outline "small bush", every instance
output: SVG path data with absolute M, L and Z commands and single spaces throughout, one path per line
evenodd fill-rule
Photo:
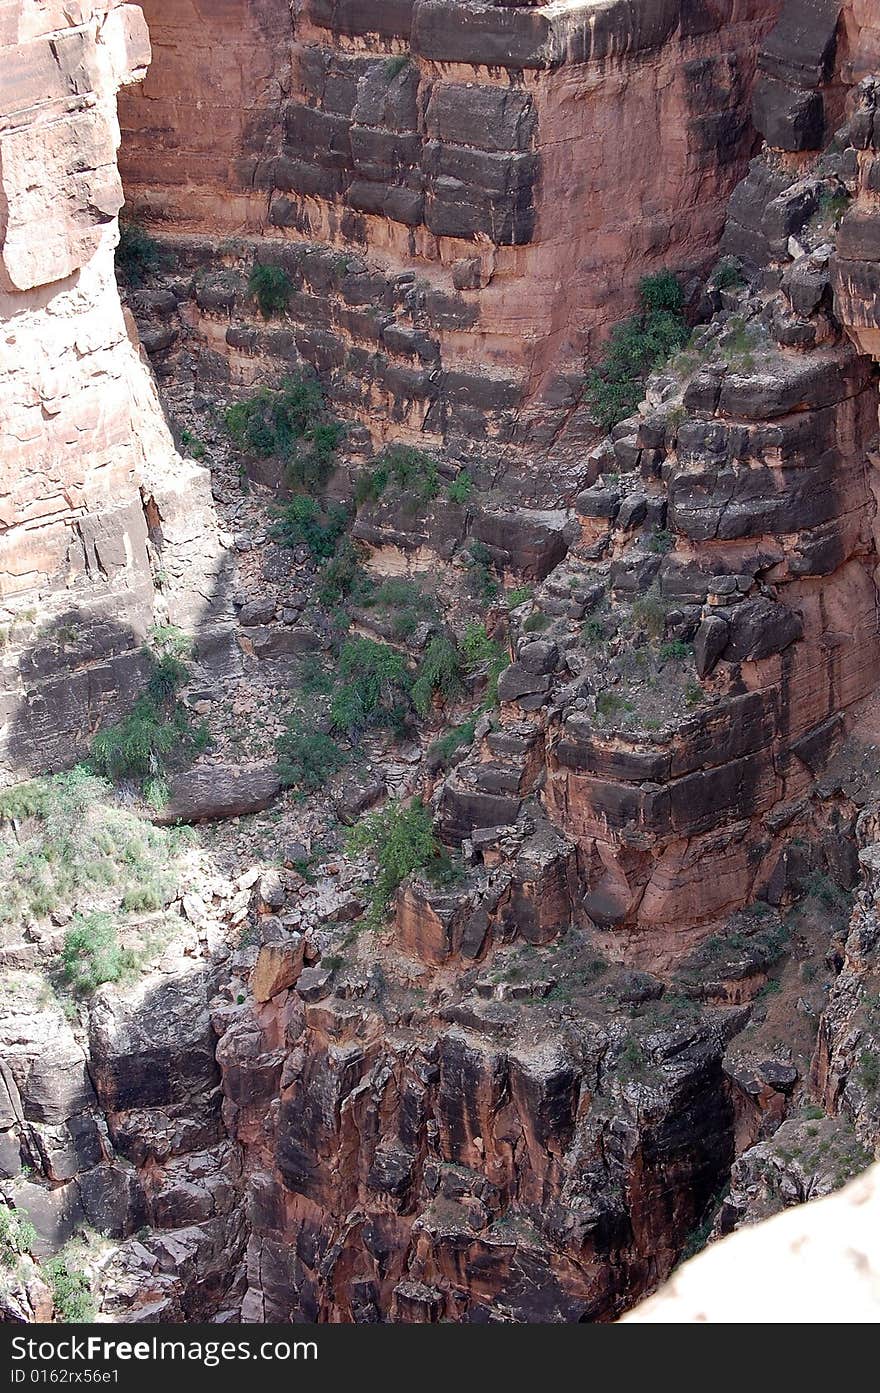
M 452 502 L 459 505 L 466 505 L 470 498 L 473 490 L 473 482 L 471 476 L 465 471 L 461 471 L 449 485 L 447 489 L 447 498 Z
M 664 555 L 669 553 L 674 548 L 674 536 L 670 531 L 664 528 L 656 528 L 652 534 L 649 541 L 648 548 L 652 553 Z
M 354 739 L 371 726 L 387 725 L 396 728 L 402 727 L 409 705 L 411 681 L 404 657 L 387 645 L 360 637 L 348 639 L 341 650 L 338 670 L 341 683 L 334 694 L 331 704 L 330 715 L 334 727 Z
M 398 54 L 392 56 L 387 59 L 384 65 L 384 73 L 389 82 L 395 78 L 409 66 L 411 60 L 409 54 Z
M 149 235 L 140 223 L 119 220 L 120 239 L 115 254 L 116 269 L 123 284 L 130 288 L 138 288 L 165 265 L 166 259 L 157 241 Z
M 75 1267 L 69 1257 L 59 1254 L 43 1265 L 52 1292 L 56 1319 L 67 1324 L 92 1322 L 97 1311 L 88 1277 L 84 1272 Z
M 861 1056 L 859 1064 L 859 1078 L 866 1089 L 871 1092 L 876 1091 L 880 1082 L 880 1056 L 872 1051 L 864 1051 Z
M 659 657 L 661 661 L 679 661 L 688 657 L 692 651 L 691 646 L 681 640 L 674 640 L 661 646 L 659 652 Z
M 494 574 L 492 554 L 484 543 L 477 541 L 470 546 L 471 587 L 473 594 L 485 601 L 490 601 L 498 596 L 500 588 Z
M 274 510 L 275 520 L 270 529 L 271 536 L 281 545 L 292 548 L 302 545 L 307 547 L 315 559 L 327 559 L 334 555 L 339 540 L 348 522 L 348 511 L 339 504 L 330 504 L 324 511 L 314 498 L 302 495 Z
M 409 875 L 418 870 L 426 870 L 441 878 L 451 873 L 451 861 L 435 839 L 430 811 L 416 800 L 407 807 L 400 803 L 393 803 L 367 816 L 353 829 L 348 840 L 348 850 L 357 855 L 366 852 L 375 859 L 377 872 L 370 891 L 368 922 L 373 926 L 381 923 L 398 888 Z
M 438 696 L 445 702 L 452 700 L 462 692 L 461 665 L 458 651 L 446 637 L 438 636 L 430 642 L 413 685 L 411 694 L 414 706 L 420 715 L 426 716 L 430 710 L 434 697 Z
M 734 260 L 725 260 L 719 264 L 711 279 L 711 284 L 715 290 L 719 291 L 738 287 L 744 284 L 744 278 L 741 266 Z
M 181 433 L 181 449 L 198 462 L 205 459 L 207 451 L 203 442 L 186 428 Z
M 373 603 L 386 608 L 392 613 L 392 631 L 395 638 L 402 639 L 408 638 L 420 624 L 430 619 L 435 613 L 435 603 L 415 582 L 399 577 L 391 577 L 382 582 L 374 592 Z
M 468 625 L 460 642 L 459 647 L 463 660 L 468 668 L 472 668 L 493 658 L 497 651 L 497 646 L 487 633 L 485 626 L 475 621 Z
M 15 1269 L 20 1257 L 29 1253 L 37 1239 L 36 1230 L 27 1218 L 3 1205 L 0 1209 L 0 1268 Z
M 429 756 L 441 767 L 446 767 L 451 757 L 458 749 L 472 744 L 475 736 L 476 718 L 472 717 L 459 725 L 450 729 L 432 743 L 428 752 Z
M 655 582 L 645 595 L 637 597 L 632 604 L 632 618 L 636 627 L 655 639 L 662 637 L 665 631 L 666 617 L 668 610 L 668 605 L 661 595 L 659 587 Z
M 511 609 L 516 608 L 532 598 L 533 592 L 531 588 L 527 586 L 513 588 L 506 596 L 506 602 Z
M 524 622 L 522 627 L 524 632 L 529 633 L 542 631 L 548 627 L 551 621 L 549 616 L 545 613 L 539 610 L 534 610 Z
M 277 457 L 284 462 L 286 475 L 292 486 L 313 487 L 324 483 L 344 433 L 343 425 L 326 413 L 322 388 L 315 378 L 300 373 L 286 378 L 279 389 L 261 388 L 250 398 L 230 405 L 226 410 L 224 418 L 227 431 L 236 446 L 261 458 Z
M 113 917 L 106 913 L 94 912 L 86 916 L 76 915 L 65 936 L 61 952 L 61 966 L 64 979 L 74 992 L 80 995 L 91 995 L 102 983 L 119 981 L 122 976 L 137 967 L 137 960 L 132 951 L 121 947 Z
M 339 546 L 335 555 L 327 561 L 321 572 L 317 589 L 317 599 L 325 608 L 332 609 L 346 600 L 363 604 L 372 602 L 374 591 L 373 581 L 361 564 L 361 555 L 356 544 L 346 538 Z
M 279 738 L 276 748 L 279 774 L 283 787 L 302 793 L 317 792 L 346 763 L 345 755 L 330 735 L 320 731 L 313 726 L 303 726 L 300 717 L 293 717 L 288 728 Z
M 255 262 L 250 272 L 248 288 L 265 320 L 284 314 L 288 309 L 293 286 L 291 281 L 285 270 L 280 266 Z
M 669 272 L 643 278 L 639 286 L 641 312 L 616 326 L 612 333 L 603 363 L 588 375 L 586 386 L 587 401 L 597 422 L 607 431 L 632 414 L 642 398 L 644 382 L 650 372 L 665 361 L 687 341 L 688 332 L 683 313 L 684 295 L 677 278 Z
M 377 502 L 382 496 L 389 483 L 390 473 L 387 464 L 380 462 L 375 468 L 361 473 L 358 477 L 355 487 L 355 503 L 358 508 L 369 502 Z
M 411 446 L 394 445 L 390 447 L 384 452 L 383 461 L 387 467 L 390 479 L 394 481 L 400 490 L 420 502 L 425 503 L 436 497 L 439 491 L 439 476 L 437 463 L 431 456 Z

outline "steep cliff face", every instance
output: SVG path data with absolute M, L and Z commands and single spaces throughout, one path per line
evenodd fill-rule
M 30 481 L 5 534 L 12 576 L 8 740 L 14 769 L 65 762 L 87 729 L 139 686 L 139 640 L 157 611 L 198 631 L 201 658 L 222 668 L 228 689 L 201 691 L 219 747 L 174 785 L 163 822 L 259 813 L 280 791 L 273 765 L 240 768 L 241 726 L 270 724 L 319 652 L 336 664 L 340 622 L 411 655 L 476 615 L 481 658 L 398 739 L 376 733 L 345 751 L 352 765 L 319 796 L 216 833 L 213 866 L 194 890 L 176 887 L 174 939 L 137 984 L 101 987 L 69 1028 L 41 1007 L 40 980 L 63 934 L 26 914 L 0 944 L 18 991 L 0 1077 L 0 1173 L 48 1252 L 87 1223 L 111 1234 L 91 1260 L 103 1312 L 114 1320 L 565 1321 L 614 1319 L 705 1238 L 841 1184 L 878 1144 L 874 812 L 880 772 L 858 723 L 880 664 L 875 573 L 877 108 L 878 25 L 867 3 L 494 5 L 438 0 L 151 4 L 156 63 L 123 103 L 127 198 L 174 259 L 126 295 L 179 426 L 199 424 L 238 560 L 222 567 L 207 509 L 207 472 L 178 462 L 123 324 L 109 273 L 117 207 L 111 96 L 142 27 L 134 6 L 95 6 L 78 24 L 0 19 L 18 74 L 42 61 L 67 95 L 1 127 L 8 321 L 39 353 L 8 358 L 18 440 L 9 479 Z M 233 451 L 220 423 L 231 388 L 276 381 L 305 362 L 354 421 L 332 488 L 346 498 L 374 444 L 391 437 L 444 446 L 433 498 L 390 496 L 361 503 L 351 532 L 372 575 L 435 581 L 449 614 L 420 610 L 402 638 L 368 605 L 329 612 L 308 546 L 278 546 L 262 494 L 241 490 L 261 463 Z M 701 326 L 683 351 L 650 376 L 640 409 L 601 440 L 583 398 L 583 360 L 632 300 L 636 280 L 659 265 L 687 274 L 714 261 L 719 237 L 727 260 L 689 304 Z M 404 880 L 380 926 L 363 918 L 373 864 L 340 852 L 339 827 L 387 796 L 416 794 L 428 805 L 453 868 L 440 884 L 417 872 Z M 56 174 L 71 193 L 60 234 L 41 245 L 20 233 Z M 263 319 L 246 284 L 254 261 L 286 269 L 287 313 Z M 23 364 L 58 354 L 59 323 L 81 388 L 75 400 Z M 51 442 L 54 420 L 74 431 L 98 364 L 101 411 L 83 449 Z M 36 1319 L 49 1308 L 36 1270 L 3 1301 L 9 1319 Z M 25 600 L 35 593 L 51 630 L 37 642 L 22 629 Z M 444 762 L 428 746 L 454 715 L 466 733 Z M 51 684 L 74 670 L 74 700 L 59 712 Z M 449 494 L 466 459 L 469 488 Z M 231 597 L 239 641 L 230 661 Z
M 74 6 L 6 4 L 0 17 L 2 100 L 0 119 L 0 397 L 0 779 L 64 766 L 101 720 L 128 709 L 144 675 L 140 646 L 157 610 L 148 549 L 163 543 L 160 513 L 167 515 L 169 573 L 183 588 L 170 608 L 191 624 L 199 614 L 198 590 L 216 560 L 207 472 L 178 460 L 153 388 L 121 309 L 112 267 L 122 189 L 117 167 L 116 89 L 142 77 L 151 55 L 142 12 L 134 4 L 98 3 Z M 191 500 L 189 523 L 180 527 L 179 493 Z M 149 495 L 154 497 L 152 521 L 144 509 Z
M 187 253 L 193 232 L 227 244 L 226 267 L 199 258 L 205 282 L 180 309 L 185 335 L 212 351 L 212 370 L 239 382 L 284 369 L 294 349 L 329 377 L 335 396 L 366 423 L 374 438 L 409 431 L 475 455 L 484 436 L 490 459 L 519 443 L 527 457 L 549 444 L 576 406 L 581 362 L 632 303 L 638 278 L 659 265 L 689 273 L 712 262 L 729 194 L 743 172 L 755 138 L 748 113 L 756 47 L 777 13 L 777 0 L 740 0 L 720 5 L 666 3 L 503 7 L 430 1 L 365 5 L 173 4 L 155 0 L 146 7 L 157 55 L 145 82 L 122 97 L 123 171 L 131 207 Z M 258 238 L 259 256 L 287 267 L 297 290 L 287 335 L 269 334 L 252 313 L 228 252 L 229 238 Z

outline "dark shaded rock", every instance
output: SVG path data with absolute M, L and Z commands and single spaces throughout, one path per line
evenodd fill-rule
M 708 616 L 701 621 L 695 637 L 694 646 L 697 673 L 700 678 L 710 674 L 727 645 L 729 637 L 729 628 L 727 622 L 719 616 Z
M 248 767 L 236 766 L 216 766 L 197 768 L 176 776 L 172 783 L 168 803 L 153 815 L 153 821 L 163 825 L 179 822 L 193 822 L 225 819 L 261 811 L 271 804 L 280 791 L 281 785 L 274 763 Z

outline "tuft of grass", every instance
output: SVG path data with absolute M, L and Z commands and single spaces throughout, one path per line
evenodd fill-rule
M 248 288 L 265 320 L 284 314 L 288 309 L 293 286 L 291 281 L 285 270 L 278 265 L 262 263 L 255 261 L 250 272 Z
M 138 958 L 134 952 L 121 946 L 114 917 L 107 913 L 95 911 L 87 915 L 76 915 L 65 936 L 61 952 L 61 969 L 65 982 L 79 996 L 90 996 L 102 983 L 115 982 L 137 970 Z
M 475 736 L 476 718 L 472 716 L 460 724 L 449 729 L 430 746 L 428 753 L 440 766 L 445 768 L 454 753 L 459 749 L 472 744 Z
M 188 834 L 185 829 L 158 829 L 115 801 L 111 787 L 81 765 L 72 770 L 6 791 L 0 798 L 0 923 L 17 921 L 27 914 L 37 918 L 101 897 L 128 912 L 163 908 L 173 898 Z

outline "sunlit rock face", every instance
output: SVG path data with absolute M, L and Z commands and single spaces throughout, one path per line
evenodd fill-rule
M 102 717 L 129 704 L 143 677 L 142 642 L 156 611 L 148 547 L 163 545 L 161 513 L 173 518 L 175 493 L 184 487 L 195 505 L 187 526 L 192 541 L 200 530 L 191 520 L 210 503 L 206 474 L 178 460 L 149 376 L 119 301 L 112 264 L 123 192 L 116 161 L 119 138 L 115 99 L 119 85 L 141 79 L 151 58 L 147 28 L 139 6 L 119 3 L 35 4 L 24 1 L 0 6 L 0 632 L 0 779 L 68 763 Z M 186 560 L 169 561 L 185 591 L 217 545 L 203 541 Z M 191 590 L 171 603 L 179 618 L 192 617 L 200 606 Z M 143 505 L 153 495 L 152 514 Z
M 633 303 L 638 278 L 663 265 L 689 272 L 712 261 L 729 195 L 755 146 L 749 104 L 757 46 L 778 12 L 778 0 L 502 6 L 429 0 L 334 4 L 312 0 L 291 10 L 284 0 L 245 3 L 151 0 L 146 5 L 155 59 L 145 82 L 122 98 L 123 175 L 130 202 L 148 222 L 180 238 L 204 233 L 215 247 L 238 236 L 261 238 L 261 254 L 281 258 L 300 292 L 292 309 L 296 350 L 332 380 L 337 398 L 366 421 L 374 436 L 410 430 L 438 442 L 484 440 L 488 448 L 546 445 L 575 402 L 582 358 Z M 261 369 L 280 371 L 290 348 L 247 319 L 246 295 L 218 302 L 207 283 L 184 314 L 215 358 L 213 370 L 247 382 Z

